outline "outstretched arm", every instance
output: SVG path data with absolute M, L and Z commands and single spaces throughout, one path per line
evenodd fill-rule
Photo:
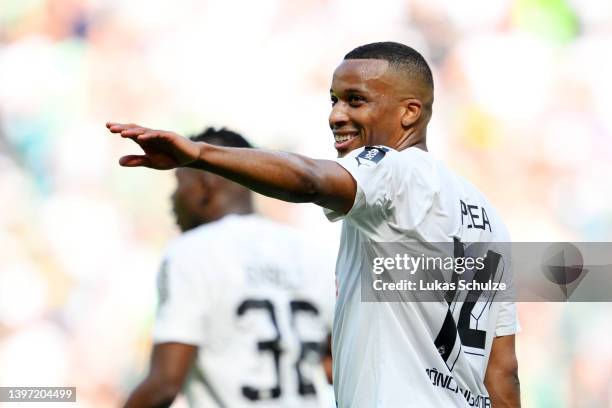
M 484 382 L 491 399 L 492 406 L 495 408 L 520 408 L 520 385 L 518 375 L 518 365 L 515 350 L 515 335 L 508 335 L 494 338 L 487 368 Z
M 353 204 L 356 192 L 356 185 L 354 179 L 342 166 L 331 160 L 317 160 L 296 154 L 255 149 L 223 147 L 200 142 L 196 143 L 175 133 L 161 130 L 155 130 L 132 124 L 106 123 L 111 132 L 133 140 L 143 149 L 144 154 L 124 156 L 120 160 L 121 166 L 132 167 L 142 166 L 157 169 L 170 169 L 178 167 L 191 167 L 209 171 L 244 185 L 254 191 L 275 198 L 292 202 L 312 202 L 326 208 L 345 213 L 349 211 Z

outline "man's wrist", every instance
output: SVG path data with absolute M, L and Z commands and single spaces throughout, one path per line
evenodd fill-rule
M 195 159 L 190 163 L 185 166 L 186 167 L 201 169 L 205 169 L 206 165 L 206 159 L 208 155 L 209 150 L 212 145 L 204 142 L 194 142 L 196 146 L 197 150 L 197 154 Z

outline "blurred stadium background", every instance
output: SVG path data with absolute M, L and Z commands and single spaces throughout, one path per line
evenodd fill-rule
M 168 197 L 174 184 L 172 173 L 121 169 L 116 162 L 121 154 L 136 151 L 135 146 L 106 134 L 106 120 L 135 122 L 190 134 L 210 125 L 224 125 L 244 133 L 259 146 L 290 150 L 325 158 L 333 158 L 332 137 L 327 125 L 330 76 L 344 54 L 357 44 L 388 39 L 407 43 L 422 51 L 433 66 L 436 83 L 436 102 L 429 136 L 430 150 L 478 185 L 501 211 L 516 241 L 612 241 L 612 3 L 608 0 L 376 0 L 267 0 L 249 1 L 227 0 L 0 0 L 0 385 L 66 385 L 78 387 L 78 407 L 116 407 L 146 370 L 155 305 L 155 275 L 162 246 L 175 234 Z M 522 331 L 517 340 L 524 407 L 612 407 L 612 308 L 610 304 L 531 304 L 520 305 Z M 259 197 L 260 212 L 316 233 L 330 245 L 337 245 L 337 226 L 327 224 L 317 208 L 286 204 Z

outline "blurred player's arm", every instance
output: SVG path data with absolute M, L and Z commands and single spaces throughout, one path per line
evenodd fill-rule
M 490 397 L 493 408 L 516 408 L 520 407 L 520 386 L 518 374 L 518 363 L 515 351 L 515 336 L 513 335 L 494 337 L 484 382 Z
M 324 356 L 322 361 L 324 370 L 329 384 L 333 384 L 333 365 L 332 354 L 331 333 L 327 339 L 326 348 Z
M 356 184 L 352 176 L 341 166 L 333 161 L 312 159 L 301 155 L 282 152 L 253 149 L 224 147 L 194 142 L 175 133 L 159 130 L 155 130 L 131 124 L 107 123 L 108 129 L 112 132 L 133 140 L 143 149 L 144 155 L 130 155 L 120 158 L 120 165 L 128 167 L 137 167 L 141 166 L 164 170 L 179 167 L 192 167 L 212 172 L 244 185 L 254 191 L 275 198 L 291 202 L 312 202 L 326 208 L 345 213 L 349 211 L 353 205 L 356 192 Z
M 123 408 L 161 408 L 170 407 L 172 403 L 180 391 L 195 359 L 198 351 L 198 347 L 180 343 L 163 343 L 154 345 L 151 358 L 150 369 L 148 375 L 137 387 L 131 394 Z

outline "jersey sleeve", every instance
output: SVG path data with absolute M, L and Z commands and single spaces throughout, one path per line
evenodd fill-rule
M 163 261 L 158 276 L 158 282 L 159 303 L 153 333 L 153 339 L 154 343 L 176 342 L 201 346 L 206 342 L 207 297 L 204 291 L 206 287 L 202 273 L 194 265 L 189 262 L 187 257 L 175 252 L 168 252 Z
M 431 207 L 437 188 L 437 179 L 433 177 L 431 163 L 424 159 L 417 153 L 404 151 L 399 152 L 384 146 L 374 146 L 355 150 L 345 157 L 337 159 L 338 163 L 351 174 L 357 185 L 355 200 L 352 207 L 346 215 L 339 212 L 326 209 L 325 213 L 330 222 L 345 218 L 350 219 L 360 227 L 374 231 L 385 221 L 407 229 L 415 227 L 422 221 Z
M 342 213 L 328 209 L 324 210 L 326 217 L 333 222 L 342 219 L 346 216 L 351 216 L 366 211 L 373 215 L 382 214 L 385 206 L 389 199 L 388 192 L 386 188 L 389 184 L 391 174 L 390 171 L 389 160 L 384 160 L 390 149 L 382 146 L 378 147 L 365 147 L 351 152 L 346 156 L 336 160 L 341 166 L 349 172 L 355 181 L 357 187 L 355 199 L 352 207 L 346 215 Z
M 506 284 L 508 289 L 502 293 L 502 300 L 500 299 L 499 311 L 495 328 L 495 337 L 516 334 L 520 332 L 520 325 L 515 301 L 517 293 L 516 282 L 514 278 L 515 271 L 512 262 L 512 248 L 510 235 L 504 225 L 497 233 L 496 242 L 492 244 L 491 248 L 501 254 L 505 264 L 505 269 L 502 273 L 502 281 Z
M 496 337 L 516 334 L 520 332 L 520 326 L 515 302 L 500 302 L 499 312 L 496 325 L 495 332 Z

